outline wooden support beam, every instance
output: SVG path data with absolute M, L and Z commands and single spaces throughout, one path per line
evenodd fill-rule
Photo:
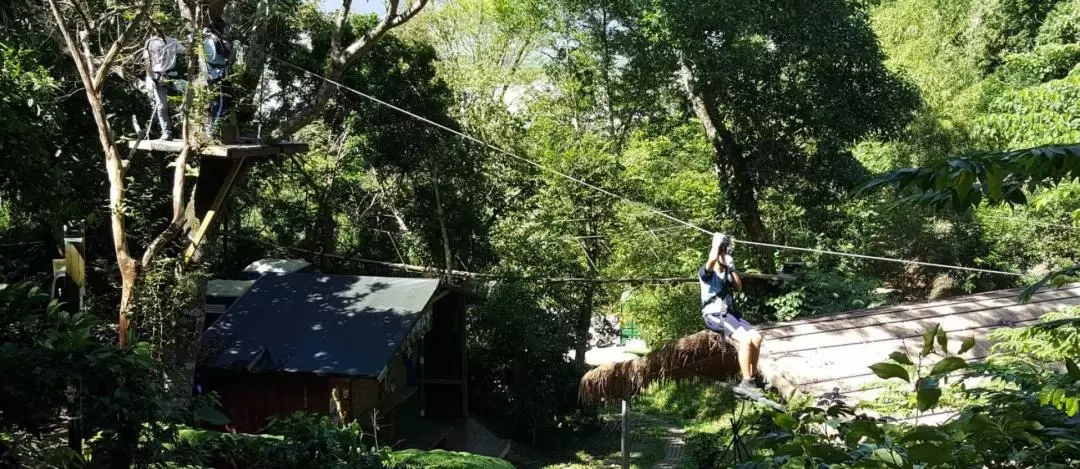
M 459 294 L 456 299 L 455 310 L 459 328 L 458 344 L 461 352 L 461 367 L 462 417 L 469 417 L 468 365 L 467 340 L 467 322 L 465 316 L 465 312 L 467 308 L 467 299 L 465 294 Z
M 216 195 L 211 205 L 204 215 L 198 221 L 198 225 L 197 230 L 189 245 L 186 249 L 184 255 L 184 261 L 189 262 L 197 250 L 200 244 L 213 224 L 216 216 L 233 185 L 245 162 L 245 158 L 240 158 L 231 165 L 227 176 L 217 191 Z
M 81 311 L 86 282 L 85 267 L 85 234 L 81 224 L 77 227 L 65 224 L 63 233 L 64 249 L 64 265 L 65 273 L 61 299 L 63 309 L 73 315 Z M 68 425 L 68 447 L 77 454 L 81 454 L 83 445 L 81 424 L 82 416 L 75 408 L 69 408 Z
M 65 303 L 67 311 L 72 314 L 78 313 L 81 307 L 86 282 L 85 273 L 85 238 L 82 227 L 64 226 L 64 246 L 66 289 L 62 299 Z

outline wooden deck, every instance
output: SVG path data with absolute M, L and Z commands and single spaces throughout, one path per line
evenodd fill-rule
M 1056 289 L 1044 290 L 1034 295 L 1028 303 L 1018 303 L 1019 290 L 1005 290 L 953 298 L 934 302 L 856 311 L 761 327 L 765 340 L 762 350 L 761 369 L 766 378 L 788 399 L 797 391 L 818 401 L 824 398 L 839 399 L 851 405 L 872 398 L 882 391 L 867 386 L 881 381 L 867 368 L 872 364 L 887 360 L 890 353 L 897 350 L 905 350 L 914 358 L 921 348 L 923 331 L 939 323 L 949 336 L 949 350 L 956 352 L 963 338 L 975 336 L 977 346 L 963 355 L 970 361 L 985 359 L 990 348 L 989 333 L 998 328 L 1030 325 L 1038 322 L 1045 313 L 1064 310 L 1080 304 L 1080 283 Z
M 220 145 L 207 145 L 200 148 L 199 155 L 233 159 L 264 157 L 302 153 L 308 150 L 308 144 L 293 142 L 280 142 L 282 143 L 264 145 L 251 143 Z M 143 151 L 169 153 L 180 153 L 184 145 L 183 140 L 138 140 L 129 142 L 129 148 Z

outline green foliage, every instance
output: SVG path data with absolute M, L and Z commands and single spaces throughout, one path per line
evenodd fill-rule
M 1063 0 L 1056 3 L 1040 27 L 1038 33 L 1037 40 L 1039 44 L 1064 44 L 1080 42 L 1080 5 L 1080 1 L 1074 0 Z
M 960 370 L 986 378 L 1012 382 L 1013 386 L 980 388 L 969 391 L 982 400 L 976 404 L 962 404 L 957 417 L 937 426 L 890 422 L 861 415 L 841 403 L 825 408 L 809 408 L 789 414 L 778 414 L 773 419 L 779 430 L 766 435 L 755 461 L 738 467 L 779 467 L 827 465 L 831 467 L 1000 467 L 1001 461 L 1024 466 L 1055 467 L 1062 461 L 1076 457 L 1080 426 L 1060 413 L 1047 412 L 1046 404 L 1055 404 L 1068 412 L 1076 410 L 1078 403 L 1068 391 L 1058 389 L 1048 392 L 1038 392 L 1038 387 L 1057 380 L 1053 378 L 1019 379 L 1006 367 L 969 367 L 964 360 L 948 353 L 949 342 L 938 326 L 925 331 L 919 362 L 934 353 L 946 355 L 931 366 L 915 366 L 915 387 L 907 392 L 915 396 L 919 412 L 932 411 L 938 406 L 942 391 L 938 383 L 955 375 Z M 896 363 L 883 362 L 871 367 L 882 378 L 900 378 L 910 382 L 907 372 L 913 362 L 908 355 L 898 351 L 889 357 Z M 973 345 L 973 341 L 964 340 L 958 350 L 968 351 Z
M 422 468 L 469 469 L 514 469 L 513 465 L 506 461 L 499 459 L 460 452 L 450 452 L 442 450 L 425 451 L 413 450 L 405 450 L 392 453 L 388 467 L 405 469 Z
M 489 244 L 490 208 L 497 204 L 482 171 L 487 156 L 452 136 L 351 93 L 341 93 L 313 124 L 302 130 L 297 136 L 311 146 L 310 153 L 277 166 L 257 166 L 237 204 L 240 231 L 268 246 L 293 246 L 311 251 L 414 264 L 445 266 L 443 224 L 455 269 L 463 265 L 482 271 L 492 260 Z M 436 74 L 436 54 L 429 45 L 388 35 L 376 42 L 365 55 L 365 66 L 352 68 L 340 80 L 345 85 L 456 128 L 451 116 L 453 92 Z M 299 10 L 292 33 L 312 35 L 313 51 L 292 44 L 284 57 L 310 70 L 320 69 L 319 60 L 329 53 L 333 16 L 309 7 Z M 318 87 L 315 79 L 277 62 L 271 62 L 275 74 L 283 83 L 296 83 L 283 92 L 306 97 Z M 359 266 L 317 257 L 312 260 L 325 271 L 355 271 Z M 288 117 L 293 110 L 287 105 L 268 116 L 266 126 Z M 357 27 L 368 25 L 372 18 L 355 16 Z
M 566 351 L 573 349 L 572 318 L 557 309 L 565 306 L 544 297 L 537 285 L 520 282 L 491 284 L 485 292 L 487 298 L 484 304 L 473 311 L 469 318 L 470 407 L 478 412 L 501 416 L 499 422 L 506 433 L 537 445 L 551 445 L 586 429 L 594 417 L 591 410 L 579 408 L 576 389 L 584 370 L 566 358 Z
M 348 468 L 365 469 L 383 468 L 389 457 L 389 448 L 377 449 L 373 437 L 364 433 L 360 425 L 354 422 L 344 427 L 332 425 L 328 416 L 299 412 L 292 415 L 273 419 L 264 434 L 256 435 L 225 433 L 187 428 L 181 430 L 172 451 L 174 463 L 183 466 L 208 467 L 270 467 L 284 469 L 298 468 L 342 469 Z
M 662 416 L 688 420 L 703 421 L 715 420 L 735 410 L 736 400 L 730 387 L 714 381 L 702 379 L 660 383 L 652 385 L 635 400 L 632 406 L 635 412 L 639 412 Z
M 622 311 L 625 320 L 637 323 L 641 330 L 641 336 L 647 344 L 651 344 L 655 347 L 671 340 L 691 334 L 703 328 L 700 310 L 700 296 L 699 287 L 694 284 L 673 286 L 659 286 L 634 290 Z
M 0 372 L 5 378 L 0 385 L 0 434 L 24 435 L 16 439 L 12 452 L 16 458 L 63 458 L 92 463 L 92 468 L 120 464 L 142 464 L 158 460 L 166 454 L 168 442 L 176 429 L 168 421 L 195 421 L 192 403 L 187 400 L 170 398 L 165 389 L 160 364 L 153 360 L 145 343 L 124 350 L 96 341 L 97 320 L 85 313 L 69 314 L 29 284 L 0 285 Z M 75 430 L 84 442 L 84 454 L 74 454 L 65 447 L 54 447 L 46 432 L 61 410 L 78 419 L 79 425 Z
M 777 321 L 788 321 L 796 318 L 835 313 L 852 310 L 876 307 L 884 303 L 888 300 L 884 294 L 876 294 L 872 291 L 878 286 L 874 282 L 847 275 L 828 272 L 815 269 L 799 273 L 795 280 L 786 285 L 787 292 L 769 299 L 766 304 L 775 309 L 775 317 Z
M 874 153 L 887 161 L 876 161 L 876 167 L 888 172 L 882 180 L 891 178 L 905 206 L 904 214 L 914 211 L 908 205 L 966 209 L 976 207 L 981 218 L 978 236 L 988 249 L 966 257 L 962 262 L 979 261 L 1017 271 L 1053 269 L 1076 248 L 1070 232 L 1057 228 L 1060 219 L 1071 218 L 1077 198 L 1069 187 L 1072 176 L 1061 170 L 1072 157 L 1038 156 L 1039 151 L 1078 141 L 1075 120 L 1077 45 L 1074 33 L 1078 4 L 1075 0 L 1042 2 L 1022 0 L 941 2 L 922 0 L 883 2 L 874 9 L 874 25 L 890 58 L 890 66 L 910 72 L 928 106 L 900 142 L 882 144 Z M 1060 209 L 1046 212 L 1035 210 L 1008 210 L 991 206 L 1004 202 L 1011 205 L 1025 201 L 1054 200 Z M 1012 155 L 975 153 L 976 148 L 997 151 L 1032 148 Z M 947 244 L 961 247 L 972 242 L 957 239 Z M 971 153 L 972 159 L 951 157 Z M 1017 219 L 1003 224 L 1004 218 Z
M 1030 47 L 1034 42 L 1042 23 L 1057 1 L 1023 0 L 992 0 L 972 3 L 970 14 L 972 19 L 977 19 L 978 23 L 970 25 L 965 32 L 966 51 L 978 59 L 978 66 L 985 71 L 990 71 L 997 67 L 1005 55 Z
M 1070 145 L 1051 145 L 999 153 L 985 152 L 974 154 L 964 158 L 957 158 L 925 168 L 909 168 L 888 173 L 865 184 L 862 189 L 868 191 L 886 187 L 893 188 L 905 195 L 898 200 L 898 205 L 921 205 L 941 209 L 950 208 L 958 210 L 964 210 L 977 206 L 984 201 L 993 204 L 1025 204 L 1028 200 L 1023 189 L 1033 190 L 1039 187 L 1051 187 L 1063 181 L 1070 181 L 1080 178 L 1080 146 Z
M 995 342 L 990 349 L 997 354 L 1028 358 L 1032 361 L 1058 363 L 1080 356 L 1080 322 L 1080 308 L 1073 308 L 1066 311 L 1048 313 L 1042 317 L 1043 323 L 1031 327 L 1017 328 L 1000 328 L 992 332 L 990 338 Z
M 1030 52 L 1007 56 L 1003 65 L 996 73 L 995 77 L 1005 84 L 1018 87 L 1035 85 L 1053 80 L 1064 78 L 1080 60 L 1080 44 L 1047 44 L 1035 48 Z

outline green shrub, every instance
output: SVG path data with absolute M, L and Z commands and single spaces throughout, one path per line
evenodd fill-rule
M 1080 60 L 1080 44 L 1050 44 L 1036 47 L 1033 51 L 1006 56 L 1004 65 L 995 73 L 999 79 L 1012 86 L 1029 86 L 1065 77 Z
M 504 460 L 461 452 L 451 452 L 442 450 L 424 451 L 410 449 L 396 452 L 390 455 L 388 466 L 394 469 L 417 469 L 428 468 L 451 469 L 514 469 L 513 465 Z
M 718 469 L 726 467 L 721 459 L 723 451 L 723 437 L 715 433 L 701 432 L 692 432 L 685 439 L 686 443 L 684 449 L 691 467 L 702 469 Z
M 775 320 L 780 321 L 789 321 L 797 318 L 874 307 L 886 303 L 888 296 L 881 294 L 876 294 L 872 291 L 878 286 L 876 282 L 826 271 L 810 270 L 801 273 L 790 283 L 788 292 L 769 300 L 765 303 L 775 309 Z
M 181 429 L 171 457 L 177 464 L 218 467 L 249 468 L 264 467 L 278 469 L 304 468 L 349 469 L 370 469 L 381 468 L 387 459 L 388 450 L 376 448 L 374 439 L 367 435 L 356 422 L 341 428 L 332 425 L 328 416 L 299 412 L 287 417 L 273 419 L 267 428 L 267 434 L 259 435 L 226 433 L 192 429 Z
M 659 416 L 690 420 L 710 420 L 718 418 L 732 411 L 735 405 L 735 399 L 730 387 L 710 380 L 687 380 L 689 381 L 657 383 L 651 386 L 634 401 L 633 408 L 638 411 Z

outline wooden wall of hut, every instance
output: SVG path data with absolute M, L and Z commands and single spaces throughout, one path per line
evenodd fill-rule
M 229 428 L 242 433 L 258 433 L 266 427 L 270 417 L 289 415 L 297 411 L 305 410 L 325 415 L 329 415 L 330 389 L 329 378 L 306 374 L 266 373 L 249 373 L 236 371 L 214 370 L 202 370 L 204 389 L 208 392 L 217 392 L 226 415 L 230 420 Z

